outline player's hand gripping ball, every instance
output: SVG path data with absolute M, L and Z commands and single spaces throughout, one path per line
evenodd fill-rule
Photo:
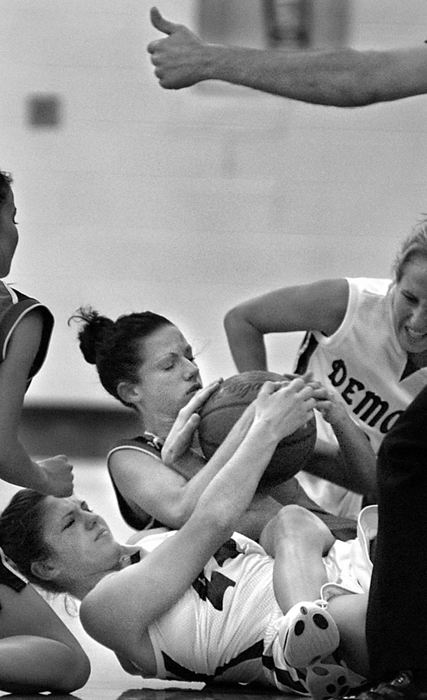
M 265 371 L 249 371 L 230 377 L 222 382 L 219 387 L 208 399 L 199 412 L 201 418 L 198 430 L 200 445 L 206 459 L 210 459 L 248 405 L 254 400 L 265 381 L 291 381 L 282 375 Z M 293 433 L 280 441 L 260 482 L 261 488 L 276 485 L 290 478 L 305 467 L 313 452 L 316 439 L 316 424 L 314 415 L 305 425 L 299 428 Z

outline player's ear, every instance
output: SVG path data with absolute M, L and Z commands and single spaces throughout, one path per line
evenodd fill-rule
M 57 572 L 55 566 L 47 559 L 44 560 L 37 560 L 31 563 L 31 570 L 34 576 L 41 580 L 47 581 L 55 579 L 55 575 Z
M 140 401 L 141 397 L 141 392 L 137 384 L 130 382 L 123 381 L 118 384 L 117 389 L 117 393 L 122 401 L 128 404 L 135 404 Z

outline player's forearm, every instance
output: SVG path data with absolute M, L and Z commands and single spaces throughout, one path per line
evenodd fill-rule
M 319 441 L 316 446 L 316 450 L 305 469 L 309 472 L 360 494 L 373 494 L 376 489 L 376 457 L 366 437 L 343 431 L 334 427 L 334 431 L 338 441 L 338 446 Z M 354 430 L 358 430 L 356 425 Z
M 374 493 L 376 489 L 376 456 L 367 437 L 349 417 L 344 421 L 332 426 L 338 441 L 345 470 L 348 475 L 348 488 L 359 493 L 367 494 Z
M 225 439 L 205 465 L 201 468 L 199 472 L 194 476 L 183 486 L 182 493 L 182 501 L 180 505 L 181 515 L 179 525 L 180 526 L 190 517 L 201 495 L 208 485 L 233 455 L 238 447 L 244 439 L 252 422 L 252 413 L 246 410 L 233 426 Z
M 408 51 L 409 61 L 405 52 L 392 51 L 388 52 L 360 51 L 349 49 L 334 51 L 314 51 L 294 52 L 204 45 L 204 59 L 199 65 L 201 80 L 216 79 L 249 87 L 273 94 L 311 103 L 342 107 L 362 106 L 376 102 L 393 100 L 425 92 L 427 79 L 422 73 L 427 68 L 427 47 L 425 50 L 425 63 L 422 54 L 414 63 L 415 69 L 420 68 L 420 73 L 414 76 L 411 63 L 412 59 Z
M 48 485 L 46 475 L 37 463 L 32 460 L 19 442 L 7 445 L 4 441 L 2 453 L 0 457 L 0 478 L 8 482 L 16 485 L 33 489 L 44 493 L 48 493 Z
M 230 350 L 237 369 L 241 372 L 253 370 L 267 370 L 267 360 L 263 333 L 250 323 L 237 311 L 233 309 L 226 314 L 224 321 L 224 325 Z
M 259 481 L 267 466 L 277 445 L 277 436 L 271 434 L 267 423 L 253 422 L 245 438 L 233 455 L 218 473 L 205 490 L 199 500 L 196 510 L 207 519 L 211 517 L 219 524 L 225 527 L 235 528 L 239 518 L 249 506 L 257 489 Z

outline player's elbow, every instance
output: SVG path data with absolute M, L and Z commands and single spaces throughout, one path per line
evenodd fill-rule
M 258 331 L 254 323 L 246 304 L 241 304 L 232 308 L 225 314 L 223 322 L 224 328 L 227 336 L 231 341 L 235 338 L 240 338 L 244 336 L 244 334 L 251 334 Z
M 80 653 L 74 652 L 72 662 L 70 665 L 68 674 L 65 674 L 62 690 L 63 692 L 70 693 L 82 688 L 87 682 L 90 676 L 91 668 L 89 659 L 82 649 Z
M 231 520 L 230 515 L 225 504 L 208 502 L 204 503 L 203 494 L 199 499 L 197 505 L 191 502 L 178 503 L 174 509 L 170 514 L 170 523 L 167 524 L 170 528 L 178 530 L 194 515 L 198 517 L 202 511 L 204 519 L 209 521 L 214 529 L 229 529 Z M 198 508 L 198 513 L 195 512 Z
M 242 322 L 243 315 L 240 307 L 236 306 L 229 310 L 227 312 L 224 317 L 223 323 L 225 331 L 226 331 L 227 335 L 232 332 L 234 328 Z
M 81 688 L 85 685 L 89 678 L 91 670 L 90 662 L 88 657 L 81 647 L 72 647 L 64 645 L 63 655 L 58 655 L 57 666 L 57 678 L 53 680 L 48 690 L 54 693 L 71 693 Z
M 177 508 L 170 512 L 168 516 L 168 520 L 167 524 L 170 529 L 178 530 L 187 522 L 193 511 L 189 508 L 180 507 L 182 508 Z
M 191 516 L 194 510 L 194 504 L 191 499 L 187 498 L 185 492 L 185 486 L 184 486 L 181 494 L 177 494 L 176 498 L 169 505 L 166 512 L 160 519 L 167 527 L 178 530 L 186 523 Z

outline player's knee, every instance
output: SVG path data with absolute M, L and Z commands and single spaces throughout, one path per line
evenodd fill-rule
M 303 542 L 305 548 L 310 544 L 315 548 L 323 551 L 328 549 L 334 540 L 333 536 L 327 527 L 315 514 L 300 506 L 296 505 L 289 505 L 282 508 L 272 520 L 267 525 L 262 534 L 261 543 L 271 555 L 275 554 L 278 548 L 289 547 L 298 548 L 298 542 Z
M 296 538 L 300 537 L 306 521 L 306 509 L 300 506 L 294 504 L 285 506 L 276 514 L 268 522 L 261 533 L 260 542 L 266 551 L 273 557 L 279 544 L 284 545 L 287 541 L 294 542 Z
M 316 516 L 305 508 L 298 505 L 294 504 L 285 506 L 279 511 L 275 517 L 275 529 L 277 533 L 282 536 L 291 537 L 316 529 Z

